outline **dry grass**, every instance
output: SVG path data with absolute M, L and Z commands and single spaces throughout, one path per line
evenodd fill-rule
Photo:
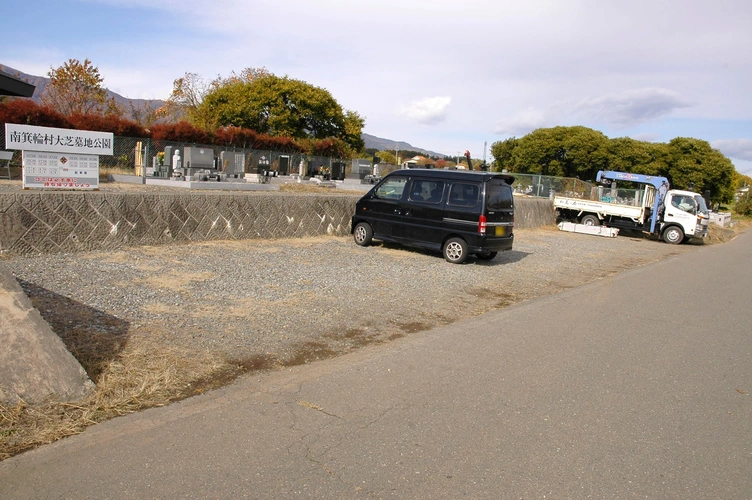
M 328 195 L 347 195 L 351 196 L 355 194 L 364 195 L 364 191 L 351 190 L 338 188 L 327 184 L 323 185 L 319 185 L 314 183 L 308 182 L 297 183 L 293 182 L 289 182 L 287 183 L 280 184 L 280 191 L 284 192 L 301 193 L 315 193 L 319 194 L 324 193 Z
M 729 241 L 742 232 L 746 231 L 752 224 L 752 219 L 748 218 L 739 218 L 735 215 L 732 227 L 722 227 L 716 224 L 710 224 L 708 234 L 707 243 L 724 243 Z
M 242 366 L 216 355 L 195 352 L 165 344 L 156 340 L 161 337 L 158 331 L 133 328 L 120 320 L 60 296 L 31 287 L 27 292 L 32 302 L 82 365 L 96 385 L 96 390 L 82 401 L 71 403 L 53 401 L 39 405 L 32 405 L 22 402 L 15 405 L 0 405 L 0 461 L 26 450 L 81 432 L 88 426 L 115 417 L 148 408 L 160 406 L 226 384 L 247 370 Z
M 108 167 L 104 166 L 100 168 L 99 173 L 100 180 L 107 180 L 107 174 L 118 175 L 134 175 L 134 168 L 120 167 Z
M 90 351 L 90 358 L 78 358 L 89 372 L 99 372 L 99 376 L 95 378 L 96 390 L 86 399 L 75 403 L 51 402 L 41 405 L 29 405 L 23 402 L 12 406 L 0 405 L 0 461 L 31 448 L 82 432 L 86 427 L 102 421 L 148 408 L 162 406 L 183 398 L 200 393 L 209 388 L 224 385 L 244 370 L 228 362 L 208 355 L 201 356 L 160 344 L 156 345 L 145 338 L 131 343 L 114 359 L 108 359 L 107 352 L 98 352 L 96 345 L 78 346 L 79 350 Z

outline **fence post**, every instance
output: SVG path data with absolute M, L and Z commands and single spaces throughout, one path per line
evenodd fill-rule
M 145 143 L 143 157 L 142 155 L 143 160 L 142 171 L 142 184 L 145 184 L 146 176 L 146 170 L 149 159 L 150 144 L 150 140 L 151 139 L 147 138 Z

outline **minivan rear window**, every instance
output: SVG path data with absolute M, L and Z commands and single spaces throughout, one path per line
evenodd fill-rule
M 449 205 L 461 207 L 473 207 L 477 205 L 480 191 L 480 186 L 475 183 L 470 183 L 455 182 L 451 186 L 447 204 Z
M 514 208 L 513 196 L 511 186 L 502 179 L 492 179 L 487 184 L 487 208 L 490 210 L 497 210 Z
M 441 202 L 444 188 L 444 182 L 440 181 L 415 179 L 412 184 L 410 196 L 411 200 L 416 201 L 437 204 Z

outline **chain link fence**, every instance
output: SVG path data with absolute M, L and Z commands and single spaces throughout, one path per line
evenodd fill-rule
M 626 189 L 600 185 L 575 178 L 567 178 L 547 176 L 535 174 L 509 174 L 515 177 L 513 188 L 516 193 L 533 197 L 550 198 L 558 196 L 606 202 L 631 206 L 642 206 L 646 193 L 644 189 Z
M 578 198 L 589 198 L 596 185 L 576 178 L 567 178 L 532 174 L 510 173 L 515 179 L 513 187 L 515 193 L 534 197 L 551 198 L 555 195 Z

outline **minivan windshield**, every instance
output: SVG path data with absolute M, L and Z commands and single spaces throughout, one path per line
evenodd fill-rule
M 391 200 L 397 200 L 401 199 L 406 183 L 407 179 L 403 177 L 392 177 L 384 180 L 378 187 L 375 192 L 375 197 L 377 198 Z
M 492 179 L 487 184 L 487 208 L 490 210 L 512 209 L 514 204 L 511 186 L 502 179 Z

